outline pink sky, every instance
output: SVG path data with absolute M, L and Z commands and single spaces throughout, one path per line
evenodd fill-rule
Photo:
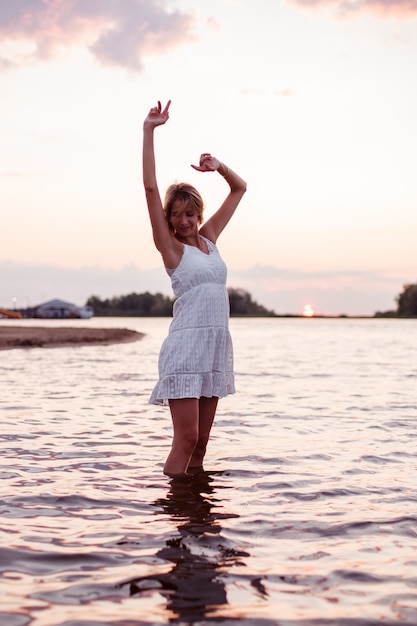
M 211 151 L 238 171 L 248 180 L 248 194 L 218 245 L 228 265 L 230 286 L 247 288 L 260 301 L 278 312 L 299 312 L 306 302 L 322 313 L 372 314 L 377 310 L 392 308 L 403 283 L 416 281 L 415 233 L 417 228 L 415 171 L 417 136 L 417 1 L 259 0 L 214 0 L 208 3 L 131 0 L 24 0 L 0 4 L 0 126 L 3 148 L 0 158 L 0 205 L 5 214 L 0 251 L 0 306 L 9 306 L 12 298 L 32 304 L 57 296 L 80 302 L 93 293 L 106 296 L 147 289 L 170 291 L 158 254 L 154 250 L 141 186 L 140 151 L 142 118 L 156 99 L 173 99 L 171 121 L 157 136 L 158 174 L 162 190 L 174 179 L 186 179 L 201 189 L 210 215 L 226 193 L 221 180 L 195 174 L 189 166 L 202 151 Z

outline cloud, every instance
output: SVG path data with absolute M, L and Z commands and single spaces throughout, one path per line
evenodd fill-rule
M 206 25 L 207 29 L 213 33 L 218 33 L 221 31 L 221 27 L 219 23 L 215 18 L 209 17 L 206 21 Z
M 398 277 L 383 271 L 317 271 L 313 272 L 259 265 L 242 270 L 228 269 L 228 286 L 248 290 L 257 302 L 280 313 L 301 313 L 304 304 L 310 303 L 318 313 L 335 314 L 345 313 L 349 315 L 362 314 L 374 315 L 375 311 L 394 308 L 394 299 L 405 282 L 413 282 L 413 277 Z M 147 291 L 154 293 L 159 292 L 172 296 L 169 278 L 162 267 L 143 269 L 135 265 L 126 266 L 120 269 L 105 269 L 100 267 L 60 268 L 55 266 L 22 264 L 4 260 L 0 265 L 0 307 L 9 308 L 16 297 L 18 307 L 34 306 L 50 299 L 59 298 L 81 305 L 92 295 L 107 298 L 134 292 L 141 293 Z
M 394 298 L 401 291 L 401 287 L 406 280 L 402 277 L 393 275 L 383 270 L 366 271 L 346 269 L 340 270 L 305 271 L 296 269 L 257 265 L 246 269 L 228 269 L 228 282 L 231 287 L 247 289 L 253 296 L 255 300 L 278 313 L 300 313 L 306 303 L 312 304 L 317 313 L 336 315 L 344 313 L 350 315 L 372 315 L 376 312 L 394 308 Z
M 357 284 L 365 281 L 369 281 L 376 285 L 382 283 L 392 283 L 392 280 L 401 282 L 401 278 L 389 275 L 383 270 L 378 271 L 374 270 L 367 271 L 346 269 L 313 271 L 306 271 L 289 268 L 278 268 L 274 266 L 269 266 L 257 265 L 246 269 L 233 270 L 229 271 L 229 277 L 232 273 L 234 279 L 239 279 L 256 284 L 264 283 L 266 285 L 282 284 L 291 282 L 294 285 L 302 285 L 306 284 L 322 286 L 329 283 L 333 285 L 337 283 L 342 284 Z
M 34 176 L 38 176 L 40 172 L 30 171 L 21 171 L 17 170 L 15 171 L 7 171 L 1 172 L 0 170 L 0 179 L 22 179 Z
M 245 96 L 266 97 L 291 97 L 295 95 L 295 91 L 289 88 L 278 90 L 272 90 L 256 88 L 252 89 L 247 89 L 241 90 L 241 94 Z
M 366 12 L 370 12 L 382 17 L 407 17 L 417 15 L 417 0 L 287 0 L 288 3 L 311 9 L 327 7 L 336 9 L 340 16 L 351 16 L 355 14 Z
M 100 63 L 107 65 L 121 66 L 133 71 L 142 71 L 144 57 L 149 54 L 165 53 L 171 49 L 192 40 L 194 23 L 192 15 L 181 11 L 168 9 L 169 0 L 77 0 L 15 0 L 0 3 L 0 42 L 18 41 L 29 42 L 33 45 L 32 57 L 38 60 L 48 60 L 54 58 L 62 49 L 78 46 L 86 46 Z M 10 59 L 0 59 L 0 70 L 27 59 L 27 55 Z
M 57 298 L 71 301 L 78 305 L 84 304 L 91 295 L 96 295 L 102 298 L 106 298 L 134 292 L 170 293 L 170 287 L 169 278 L 162 268 L 143 269 L 135 265 L 129 265 L 119 269 L 106 269 L 99 267 L 89 266 L 77 268 L 65 268 L 48 265 L 32 265 L 8 261 L 0 261 L 0 307 L 10 308 L 12 299 L 16 298 L 18 307 L 34 306 L 50 299 Z

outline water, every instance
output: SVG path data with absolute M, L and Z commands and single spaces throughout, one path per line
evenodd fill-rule
M 77 626 L 157 624 L 226 624 L 298 626 L 333 624 L 355 626 L 417 624 L 417 443 L 416 439 L 417 323 L 412 320 L 231 319 L 235 349 L 237 394 L 221 401 L 207 456 L 207 474 L 187 484 L 173 483 L 161 473 L 172 435 L 168 409 L 146 405 L 155 380 L 157 355 L 170 319 L 93 319 L 81 325 L 130 327 L 148 333 L 140 342 L 109 346 L 1 351 L 0 356 L 0 411 L 2 455 L 0 465 L 0 624 L 6 626 Z

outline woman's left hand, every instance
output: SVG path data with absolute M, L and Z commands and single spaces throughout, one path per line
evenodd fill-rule
M 208 153 L 204 153 L 200 156 L 199 165 L 191 165 L 195 170 L 203 172 L 209 172 L 216 171 L 220 166 L 220 161 Z

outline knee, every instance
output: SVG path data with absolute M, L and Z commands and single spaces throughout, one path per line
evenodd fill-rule
M 189 430 L 181 434 L 180 438 L 178 442 L 187 452 L 193 452 L 197 445 L 199 440 L 198 437 L 198 432 L 193 430 Z

